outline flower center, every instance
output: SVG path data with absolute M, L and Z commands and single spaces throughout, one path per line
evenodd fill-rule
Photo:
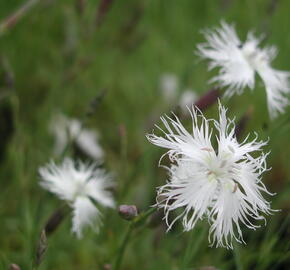
M 229 190 L 233 193 L 235 193 L 238 189 L 238 185 L 233 179 L 233 177 L 235 165 L 231 164 L 228 160 L 224 159 L 220 160 L 215 160 L 207 170 L 207 178 L 209 182 L 217 181 L 219 183 L 225 188 Z
M 82 180 L 84 179 L 75 179 L 75 185 L 74 196 L 73 196 L 75 200 L 78 197 L 82 196 L 86 196 L 86 187 L 85 189 L 87 182 L 85 181 Z
M 233 163 L 232 158 L 233 153 L 235 152 L 233 147 L 230 144 L 228 147 L 229 151 L 222 151 L 218 156 L 212 149 L 208 148 L 202 148 L 201 150 L 208 152 L 208 154 L 205 160 L 207 165 L 206 172 L 207 178 L 209 182 L 215 181 L 222 185 L 225 188 L 235 193 L 238 189 L 238 185 L 233 179 L 235 172 L 239 167 L 239 164 Z
M 256 70 L 259 66 L 263 65 L 268 60 L 264 57 L 266 56 L 253 44 L 249 44 L 245 43 L 241 48 L 241 51 L 244 57 L 248 63 L 251 67 L 251 68 Z

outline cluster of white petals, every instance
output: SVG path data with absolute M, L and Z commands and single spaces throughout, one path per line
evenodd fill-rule
M 186 114 L 187 112 L 187 107 L 189 107 L 193 106 L 196 101 L 197 101 L 198 97 L 197 93 L 193 90 L 191 89 L 187 89 L 183 91 L 180 97 L 179 104 L 178 104 L 183 114 Z
M 103 169 L 97 168 L 96 164 L 89 165 L 81 162 L 82 161 L 76 162 L 68 158 L 59 166 L 52 162 L 46 166 L 39 169 L 41 180 L 40 185 L 44 188 L 58 196 L 62 200 L 66 201 L 71 207 L 73 211 L 72 231 L 77 234 L 78 239 L 82 237 L 83 228 L 88 225 L 92 227 L 93 229 L 98 230 L 100 223 L 101 213 L 95 205 L 93 201 L 105 207 L 114 207 L 114 201 L 110 191 L 108 189 L 113 186 L 111 176 L 106 173 Z
M 180 107 L 181 111 L 183 114 L 187 113 L 187 107 L 189 107 L 193 105 L 197 100 L 198 96 L 196 92 L 192 89 L 188 88 L 184 89 L 180 94 L 179 92 L 180 86 L 178 77 L 174 74 L 166 73 L 161 76 L 160 82 L 160 86 L 161 94 L 164 100 L 165 101 L 170 105 L 176 105 Z
M 169 179 L 165 185 L 158 188 L 157 205 L 164 209 L 166 221 L 170 229 L 174 222 L 181 218 L 185 232 L 195 227 L 197 221 L 207 217 L 210 225 L 209 240 L 212 245 L 221 246 L 232 248 L 232 240 L 235 239 L 239 242 L 243 242 L 241 223 L 251 229 L 256 229 L 259 225 L 254 225 L 252 221 L 264 219 L 262 213 L 267 214 L 271 213 L 270 204 L 262 197 L 262 192 L 268 192 L 261 180 L 261 175 L 267 170 L 266 161 L 266 155 L 261 151 L 266 142 L 258 141 L 256 137 L 253 141 L 247 143 L 248 137 L 240 144 L 235 137 L 235 126 L 232 120 L 227 119 L 225 108 L 219 104 L 219 121 L 213 120 L 208 120 L 198 111 L 194 109 L 190 111 L 192 118 L 192 133 L 187 131 L 177 117 L 171 118 L 167 116 L 161 118 L 166 130 L 162 130 L 163 136 L 152 134 L 147 135 L 148 140 L 155 145 L 168 149 L 167 154 L 172 164 L 167 168 L 169 172 Z M 169 213 L 179 208 L 183 210 L 171 223 L 168 219 Z M 212 124 L 217 132 L 215 136 L 217 147 L 213 148 L 212 139 Z M 257 158 L 252 154 L 256 152 Z
M 54 151 L 56 155 L 61 155 L 71 140 L 86 154 L 86 155 L 95 160 L 102 160 L 104 156 L 103 150 L 98 142 L 98 135 L 95 131 L 88 129 L 84 128 L 81 123 L 78 119 L 71 119 L 61 114 L 55 116 L 52 121 L 50 125 L 50 131 L 54 134 L 56 142 Z
M 231 96 L 236 93 L 240 94 L 246 86 L 252 90 L 255 85 L 255 73 L 257 72 L 263 81 L 266 89 L 268 107 L 271 118 L 276 117 L 278 113 L 282 113 L 289 102 L 286 96 L 290 91 L 289 78 L 290 72 L 277 70 L 271 67 L 271 61 L 276 57 L 277 49 L 273 46 L 270 47 L 258 48 L 262 38 L 256 38 L 251 31 L 247 37 L 246 41 L 242 43 L 237 35 L 234 27 L 222 21 L 221 27 L 213 30 L 209 30 L 204 32 L 207 42 L 198 45 L 198 54 L 203 58 L 210 60 L 209 69 L 220 67 L 219 74 L 212 79 L 211 82 L 217 82 L 220 86 L 228 88 L 225 94 L 227 96 Z
M 177 95 L 178 97 L 178 92 L 179 82 L 178 77 L 174 74 L 168 73 L 166 73 L 162 75 L 160 79 L 160 89 L 161 93 L 165 100 L 167 102 L 170 104 L 176 101 Z

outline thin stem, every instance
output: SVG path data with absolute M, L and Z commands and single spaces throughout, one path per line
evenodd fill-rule
M 183 258 L 182 265 L 181 269 L 184 270 L 188 268 L 190 264 L 193 260 L 196 255 L 198 250 L 199 250 L 201 243 L 205 236 L 206 232 L 206 230 L 204 225 L 198 235 L 196 231 L 192 230 L 187 245 L 184 257 Z
M 148 217 L 154 213 L 157 209 L 155 208 L 151 208 L 144 212 L 139 215 L 134 219 L 130 222 L 129 226 L 124 236 L 118 249 L 115 261 L 113 265 L 113 270 L 117 270 L 119 269 L 123 259 L 126 248 L 127 247 L 134 229 L 140 226 L 144 225 Z
M 115 270 L 119 269 L 120 266 L 127 246 L 129 242 L 131 234 L 132 234 L 134 226 L 133 227 L 133 223 L 131 223 L 128 228 L 118 249 L 118 251 L 116 259 L 113 266 L 113 270 Z
M 239 246 L 239 244 L 238 243 L 234 243 L 234 247 L 233 251 L 234 255 L 235 267 L 235 269 L 239 270 L 243 270 L 244 269 L 242 264 L 240 251 Z
M 150 208 L 146 211 L 137 216 L 132 222 L 133 222 L 135 228 L 136 227 L 137 227 L 143 224 L 144 224 L 148 217 L 152 215 L 156 210 L 157 212 L 157 208 L 151 207 L 153 208 Z
M 0 24 L 0 36 L 7 31 L 13 27 L 19 20 L 21 18 L 35 5 L 39 2 L 41 1 L 39 0 L 30 0 L 25 3 L 18 9 L 13 13 L 3 20 Z

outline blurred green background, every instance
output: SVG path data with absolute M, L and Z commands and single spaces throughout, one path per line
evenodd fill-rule
M 70 117 L 83 119 L 92 101 L 105 91 L 103 99 L 86 120 L 85 126 L 99 132 L 100 142 L 106 153 L 104 166 L 115 174 L 117 185 L 115 195 L 118 204 L 136 204 L 140 210 L 145 210 L 155 202 L 156 188 L 166 182 L 166 171 L 158 166 L 159 157 L 164 151 L 150 144 L 145 137 L 161 114 L 170 112 L 175 105 L 167 103 L 160 91 L 160 78 L 167 73 L 175 74 L 179 80 L 179 93 L 190 87 L 201 97 L 211 87 L 207 82 L 217 71 L 207 71 L 207 63 L 200 61 L 195 54 L 196 44 L 205 41 L 199 30 L 218 25 L 221 19 L 235 23 L 239 35 L 243 41 L 249 29 L 266 35 L 265 44 L 278 46 L 279 53 L 273 64 L 276 69 L 289 70 L 290 49 L 289 18 L 290 2 L 285 0 L 201 0 L 197 1 L 153 0 L 106 0 L 50 0 L 34 1 L 18 20 L 10 16 L 27 2 L 22 0 L 1 0 L 0 5 L 0 17 L 2 24 L 0 35 L 0 152 L 0 269 L 7 269 L 10 263 L 18 263 L 22 269 L 31 269 L 37 238 L 47 219 L 61 203 L 57 198 L 39 187 L 38 167 L 55 157 L 53 152 L 54 138 L 49 132 L 49 124 L 56 113 L 61 112 Z M 289 151 L 290 109 L 273 121 L 269 120 L 263 84 L 259 80 L 253 93 L 248 90 L 241 96 L 235 96 L 229 100 L 221 100 L 229 109 L 229 116 L 238 119 L 252 106 L 254 111 L 246 126 L 246 133 L 256 131 L 261 139 L 271 139 L 264 151 L 271 151 L 267 165 L 273 169 L 266 173 L 263 179 L 270 191 L 278 194 L 270 199 L 274 209 L 282 210 L 267 218 L 267 224 L 256 231 L 243 230 L 247 245 L 237 245 L 234 250 L 208 247 L 207 237 L 200 238 L 201 228 L 209 225 L 201 222 L 193 232 L 183 233 L 179 222 L 168 234 L 163 223 L 135 231 L 125 253 L 121 269 L 181 269 L 188 244 L 193 244 L 187 269 L 199 269 L 205 266 L 214 266 L 219 269 L 289 269 L 290 259 L 289 203 L 290 183 Z M 128 222 L 121 219 L 116 210 L 104 210 L 103 226 L 99 234 L 88 231 L 82 240 L 77 240 L 70 231 L 71 221 L 68 217 L 49 239 L 49 248 L 39 269 L 107 269 L 115 258 L 118 246 L 128 226 Z M 207 117 L 217 118 L 217 105 L 204 112 Z

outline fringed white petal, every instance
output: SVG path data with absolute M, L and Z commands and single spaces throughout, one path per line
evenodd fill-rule
M 64 200 L 69 201 L 73 200 L 76 190 L 76 188 L 73 182 L 74 167 L 73 163 L 70 159 L 66 159 L 62 165 L 58 167 L 53 161 L 45 167 L 40 167 L 39 172 L 41 179 L 40 185 L 44 188 L 57 195 L 60 199 Z
M 158 127 L 163 133 L 165 137 L 161 137 L 154 134 L 148 134 L 147 139 L 152 143 L 158 146 L 169 149 L 168 153 L 170 160 L 175 160 L 178 158 L 182 157 L 185 159 L 189 158 L 201 161 L 204 159 L 206 152 L 213 152 L 213 148 L 210 141 L 211 137 L 211 132 L 209 128 L 209 123 L 201 114 L 199 118 L 198 116 L 198 112 L 195 110 L 190 111 L 192 118 L 192 135 L 187 131 L 177 117 L 174 119 L 167 116 L 165 117 L 160 117 L 166 129 L 165 131 Z M 202 121 L 199 127 L 198 125 L 198 118 Z
M 219 121 L 215 121 L 215 126 L 219 134 L 218 137 L 218 153 L 221 158 L 225 155 L 232 158 L 232 162 L 243 160 L 249 158 L 249 153 L 257 151 L 261 151 L 262 147 L 268 143 L 261 141 L 257 141 L 257 136 L 253 141 L 247 142 L 248 136 L 246 138 L 242 143 L 238 143 L 235 134 L 235 128 L 234 121 L 227 118 L 226 114 L 227 110 L 219 103 Z
M 71 119 L 61 114 L 59 114 L 53 118 L 50 128 L 51 132 L 54 134 L 56 142 L 55 143 L 55 148 L 54 152 L 58 155 L 61 155 L 67 146 L 67 145 L 72 139 L 79 148 L 84 153 L 90 157 L 95 160 L 102 160 L 104 157 L 104 152 L 98 142 L 99 138 L 98 134 L 94 131 L 83 127 L 81 122 L 77 119 Z
M 205 37 L 208 42 L 197 46 L 200 57 L 210 60 L 209 67 L 211 69 L 217 67 L 219 68 L 219 74 L 210 80 L 210 82 L 216 82 L 219 86 L 227 88 L 224 96 L 231 97 L 234 93 L 241 94 L 246 87 L 253 89 L 255 85 L 255 73 L 257 72 L 263 80 L 266 89 L 269 113 L 272 119 L 276 117 L 279 113 L 283 113 L 289 102 L 286 96 L 290 91 L 289 80 L 290 73 L 271 68 L 271 61 L 277 56 L 277 49 L 273 46 L 259 48 L 262 37 L 258 38 L 254 36 L 252 32 L 249 33 L 245 42 L 241 43 L 235 31 L 234 27 L 223 22 L 220 28 L 205 32 Z
M 240 227 L 240 223 L 244 223 L 248 228 L 254 229 L 257 227 L 249 222 L 248 216 L 252 214 L 252 209 L 248 206 L 247 202 L 242 193 L 238 188 L 235 192 L 234 190 L 228 187 L 222 185 L 220 193 L 217 198 L 212 207 L 210 215 L 210 221 L 211 225 L 209 235 L 209 240 L 212 246 L 222 247 L 233 248 L 232 244 L 232 240 L 234 239 L 239 242 L 244 242 L 242 236 L 242 232 Z
M 183 206 L 184 210 L 177 218 L 182 218 L 184 229 L 186 231 L 190 230 L 195 226 L 196 222 L 200 219 L 207 213 L 209 205 L 215 192 L 217 183 L 214 181 L 208 181 L 207 177 L 204 171 L 199 171 L 200 167 L 190 166 L 182 161 L 178 166 L 173 168 L 172 173 L 172 177 L 167 184 L 159 189 L 158 192 L 157 203 L 159 207 L 164 207 L 166 222 L 170 230 L 176 219 L 169 223 L 168 217 L 170 212 Z
M 267 143 L 255 140 L 247 142 L 248 138 L 240 144 L 235 137 L 235 126 L 233 120 L 229 120 L 226 115 L 226 110 L 219 102 L 219 110 L 220 116 L 219 121 L 213 122 L 217 132 L 216 138 L 218 143 L 217 152 L 212 148 L 211 142 L 210 122 L 202 117 L 201 123 L 197 124 L 196 112 L 192 111 L 193 125 L 192 135 L 187 132 L 178 119 L 174 120 L 168 118 L 171 125 L 162 117 L 168 133 L 164 132 L 165 138 L 153 135 L 147 137 L 154 144 L 169 149 L 168 154 L 173 164 L 167 168 L 169 172 L 169 181 L 163 186 L 158 188 L 157 205 L 164 209 L 166 222 L 169 230 L 177 220 L 182 219 L 184 230 L 190 230 L 195 226 L 196 222 L 204 217 L 208 218 L 210 225 L 209 239 L 212 245 L 232 248 L 233 239 L 239 242 L 243 242 L 241 224 L 251 229 L 255 229 L 260 226 L 251 223 L 257 220 L 265 219 L 262 214 L 272 214 L 270 203 L 263 198 L 262 193 L 269 193 L 261 180 L 261 175 L 267 170 L 266 159 L 267 155 L 262 152 L 262 147 Z M 172 221 L 169 221 L 169 214 L 176 209 L 182 209 L 181 213 Z M 253 152 L 261 154 L 256 157 L 251 156 Z
M 78 238 L 82 238 L 82 234 L 84 227 L 89 226 L 94 230 L 98 232 L 101 221 L 100 218 L 100 213 L 99 211 L 89 199 L 85 197 L 78 197 L 74 203 L 72 204 L 73 210 L 72 231 L 76 234 Z
M 100 204 L 106 207 L 111 207 L 111 208 L 115 207 L 115 203 L 111 192 L 110 189 L 112 189 L 115 185 L 112 179 L 111 175 L 108 174 L 103 170 L 98 169 L 94 175 L 94 179 L 92 179 L 87 183 L 86 188 L 86 194 Z
M 219 74 L 210 81 L 212 82 L 216 82 L 223 87 L 228 87 L 225 95 L 229 97 L 236 93 L 240 94 L 247 85 L 251 90 L 254 86 L 254 71 L 245 58 L 240 48 L 241 42 L 238 37 L 233 26 L 223 22 L 221 24 L 221 28 L 217 28 L 212 31 L 205 32 L 206 43 L 198 45 L 198 53 L 202 58 L 209 59 L 210 63 L 209 65 L 210 69 L 217 67 L 220 67 Z
M 98 168 L 96 164 L 85 164 L 80 161 L 76 162 L 70 159 L 65 159 L 63 163 L 59 166 L 57 166 L 52 162 L 45 167 L 40 168 L 39 172 L 42 179 L 41 180 L 40 185 L 44 188 L 57 195 L 61 199 L 66 201 L 72 207 L 74 212 L 73 223 L 73 230 L 80 238 L 82 229 L 85 225 L 89 225 L 93 226 L 95 220 L 98 222 L 100 214 L 98 210 L 91 201 L 91 199 L 103 206 L 108 207 L 114 207 L 114 202 L 110 189 L 113 185 L 112 177 L 103 170 Z
M 289 105 L 289 101 L 286 96 L 290 91 L 289 79 L 290 73 L 274 69 L 267 65 L 263 65 L 265 66 L 259 67 L 257 71 L 261 77 L 265 84 L 266 90 L 269 113 L 272 119 L 277 117 L 278 113 L 282 113 L 285 111 L 285 107 Z

